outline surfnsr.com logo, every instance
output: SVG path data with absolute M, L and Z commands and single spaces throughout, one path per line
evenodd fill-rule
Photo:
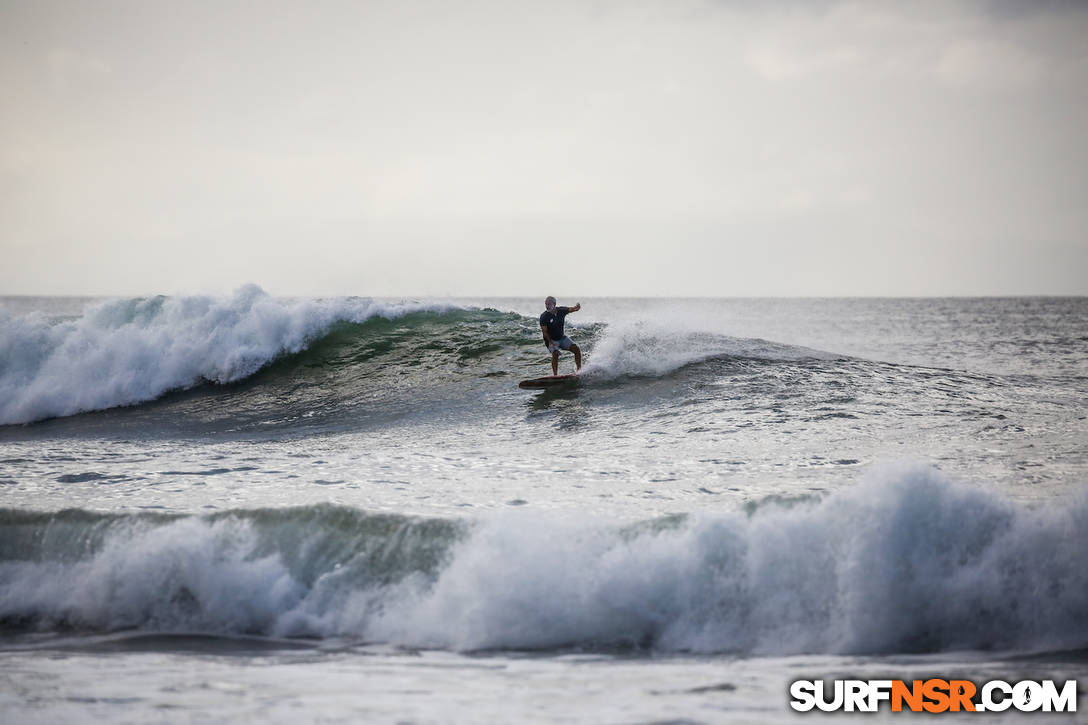
M 1011 708 L 1022 712 L 1077 712 L 1077 680 L 1069 680 L 1059 687 L 1053 680 L 1033 681 L 1027 680 L 1014 683 L 997 680 L 987 682 L 980 686 L 968 680 L 951 680 L 932 678 L 925 680 L 838 680 L 828 683 L 822 680 L 797 680 L 790 685 L 791 706 L 795 711 L 807 712 L 815 709 L 826 712 L 877 712 L 884 703 L 888 703 L 892 712 L 906 711 L 935 713 L 954 712 L 1003 712 Z

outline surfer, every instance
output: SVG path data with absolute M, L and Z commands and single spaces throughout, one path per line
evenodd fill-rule
M 582 307 L 578 302 L 574 307 L 556 306 L 556 299 L 549 295 L 545 301 L 546 311 L 540 315 L 539 320 L 544 343 L 552 355 L 551 363 L 554 376 L 558 374 L 559 350 L 570 350 L 575 356 L 576 371 L 581 369 L 581 352 L 579 347 L 568 337 L 564 333 L 564 326 L 565 316 L 570 313 L 579 311 Z

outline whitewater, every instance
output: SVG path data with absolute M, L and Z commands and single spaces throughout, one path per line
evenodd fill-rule
M 584 306 L 566 325 L 588 360 L 577 385 L 539 392 L 518 390 L 518 380 L 551 372 L 536 320 L 543 306 L 536 299 L 287 299 L 250 285 L 229 295 L 116 299 L 0 298 L 0 656 L 5 686 L 0 711 L 17 722 L 259 719 L 288 722 L 299 712 L 327 721 L 772 722 L 794 719 L 785 693 L 794 678 L 841 676 L 1077 679 L 1088 686 L 1088 305 L 1084 298 L 736 300 L 563 299 Z
M 363 322 L 373 317 L 397 317 L 412 311 L 442 308 L 411 303 L 382 304 L 360 299 L 329 301 L 275 301 L 259 288 L 250 284 L 226 299 L 203 297 L 132 299 L 99 304 L 77 319 L 57 321 L 41 314 L 0 317 L 0 346 L 6 351 L 0 369 L 0 424 L 19 423 L 150 401 L 171 390 L 190 388 L 202 382 L 224 384 L 248 378 L 278 356 L 299 352 L 337 322 Z

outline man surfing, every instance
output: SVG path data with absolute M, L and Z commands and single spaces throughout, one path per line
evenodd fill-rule
M 556 307 L 556 299 L 549 295 L 545 301 L 546 311 L 540 315 L 539 320 L 544 343 L 552 355 L 551 364 L 554 375 L 558 375 L 559 350 L 570 350 L 575 356 L 576 371 L 581 369 L 581 352 L 579 347 L 568 337 L 564 333 L 564 322 L 567 314 L 581 310 L 580 302 L 573 307 Z

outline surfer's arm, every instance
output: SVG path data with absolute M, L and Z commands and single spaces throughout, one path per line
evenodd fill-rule
M 551 338 L 546 325 L 541 324 L 540 328 L 544 339 L 549 346 L 555 343 Z

